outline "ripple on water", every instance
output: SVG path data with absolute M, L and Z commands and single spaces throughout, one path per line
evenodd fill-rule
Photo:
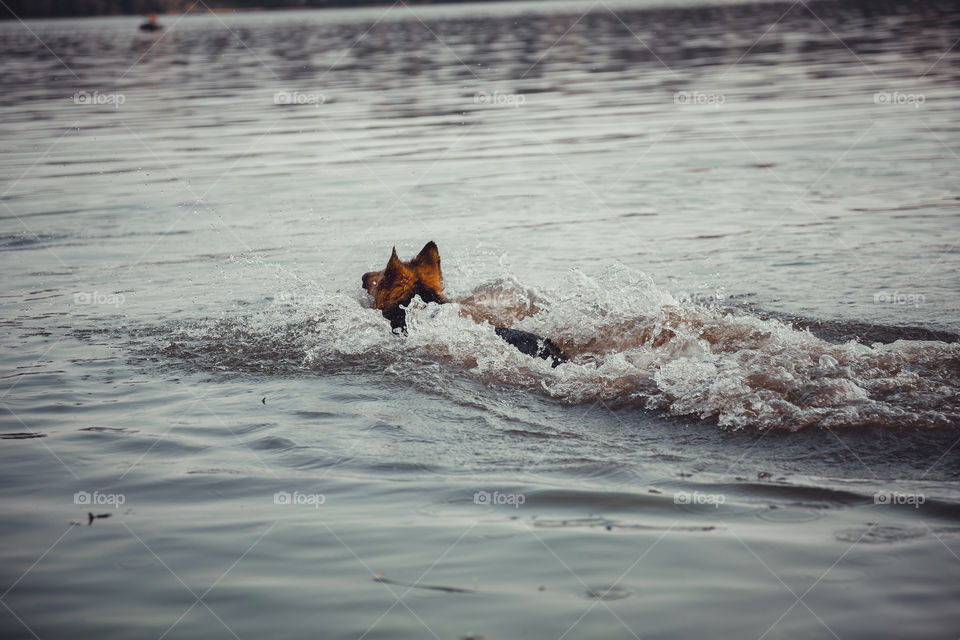
M 790 505 L 784 506 L 770 505 L 765 508 L 758 509 L 753 513 L 757 518 L 771 522 L 782 523 L 797 523 L 808 522 L 824 518 L 827 515 L 826 506 L 820 508 L 814 507 L 807 507 L 800 505 Z
M 581 592 L 580 596 L 590 600 L 599 600 L 608 601 L 625 599 L 632 595 L 632 591 L 623 586 L 617 585 L 599 585 L 588 587 L 585 591 Z
M 843 542 L 873 544 L 893 544 L 912 541 L 930 536 L 955 535 L 960 535 L 960 527 L 923 527 L 895 525 L 868 524 L 860 527 L 854 527 L 837 531 L 834 534 L 837 539 Z

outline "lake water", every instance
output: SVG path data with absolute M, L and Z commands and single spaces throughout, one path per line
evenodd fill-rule
M 9 638 L 772 638 L 956 638 L 960 633 L 960 292 L 958 240 L 960 121 L 960 13 L 953 3 L 841 2 L 748 5 L 552 2 L 160 17 L 161 33 L 139 33 L 137 17 L 0 23 L 0 193 L 2 290 L 0 631 Z M 363 272 L 383 268 L 393 246 L 408 260 L 430 239 L 439 244 L 448 297 L 478 301 L 492 320 L 552 337 L 573 359 L 556 368 L 523 355 L 450 305 L 410 305 L 407 337 L 395 336 L 359 284 Z

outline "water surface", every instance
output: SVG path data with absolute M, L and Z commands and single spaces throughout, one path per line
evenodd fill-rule
M 161 34 L 140 34 L 132 18 L 0 23 L 0 135 L 3 383 L 1 627 L 9 637 L 268 637 L 383 638 L 956 637 L 960 541 L 957 177 L 960 15 L 950 3 L 692 4 L 676 7 L 548 2 L 166 17 Z M 412 304 L 407 337 L 395 337 L 360 287 L 360 274 L 384 266 L 392 248 L 411 258 L 428 239 L 439 243 L 449 298 L 478 300 L 492 320 L 552 337 L 573 357 L 557 369 L 521 354 L 451 306 Z

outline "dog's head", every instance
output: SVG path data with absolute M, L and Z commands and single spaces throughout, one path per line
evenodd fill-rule
M 385 268 L 381 271 L 365 273 L 362 277 L 362 286 L 373 298 L 375 307 L 390 321 L 393 328 L 405 328 L 405 311 L 401 307 L 406 305 L 418 294 L 424 302 L 445 303 L 439 253 L 435 242 L 429 241 L 415 258 L 408 262 L 401 262 L 394 248 Z

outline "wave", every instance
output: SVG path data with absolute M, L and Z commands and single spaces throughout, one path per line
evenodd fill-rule
M 486 384 L 524 388 L 572 405 L 601 402 L 617 407 L 633 405 L 670 414 L 714 421 L 724 428 L 800 429 L 862 426 L 954 428 L 960 421 L 960 342 L 910 338 L 932 334 L 921 329 L 882 327 L 873 332 L 888 342 L 862 342 L 871 333 L 833 323 L 817 336 L 810 321 L 796 324 L 724 303 L 721 296 L 703 298 L 676 295 L 657 286 L 647 275 L 616 266 L 594 277 L 575 270 L 553 290 L 534 290 L 508 278 L 479 284 L 462 302 L 440 305 L 414 300 L 407 312 L 408 335 L 399 337 L 359 291 L 356 296 L 301 288 L 276 297 L 261 310 L 238 317 L 181 324 L 154 331 L 161 340 L 155 351 L 202 369 L 285 374 L 297 371 L 318 373 L 381 373 L 437 393 L 465 376 Z M 525 356 L 495 335 L 493 325 L 514 327 L 552 338 L 572 359 L 553 370 L 547 362 Z M 830 340 L 856 332 L 860 339 Z

